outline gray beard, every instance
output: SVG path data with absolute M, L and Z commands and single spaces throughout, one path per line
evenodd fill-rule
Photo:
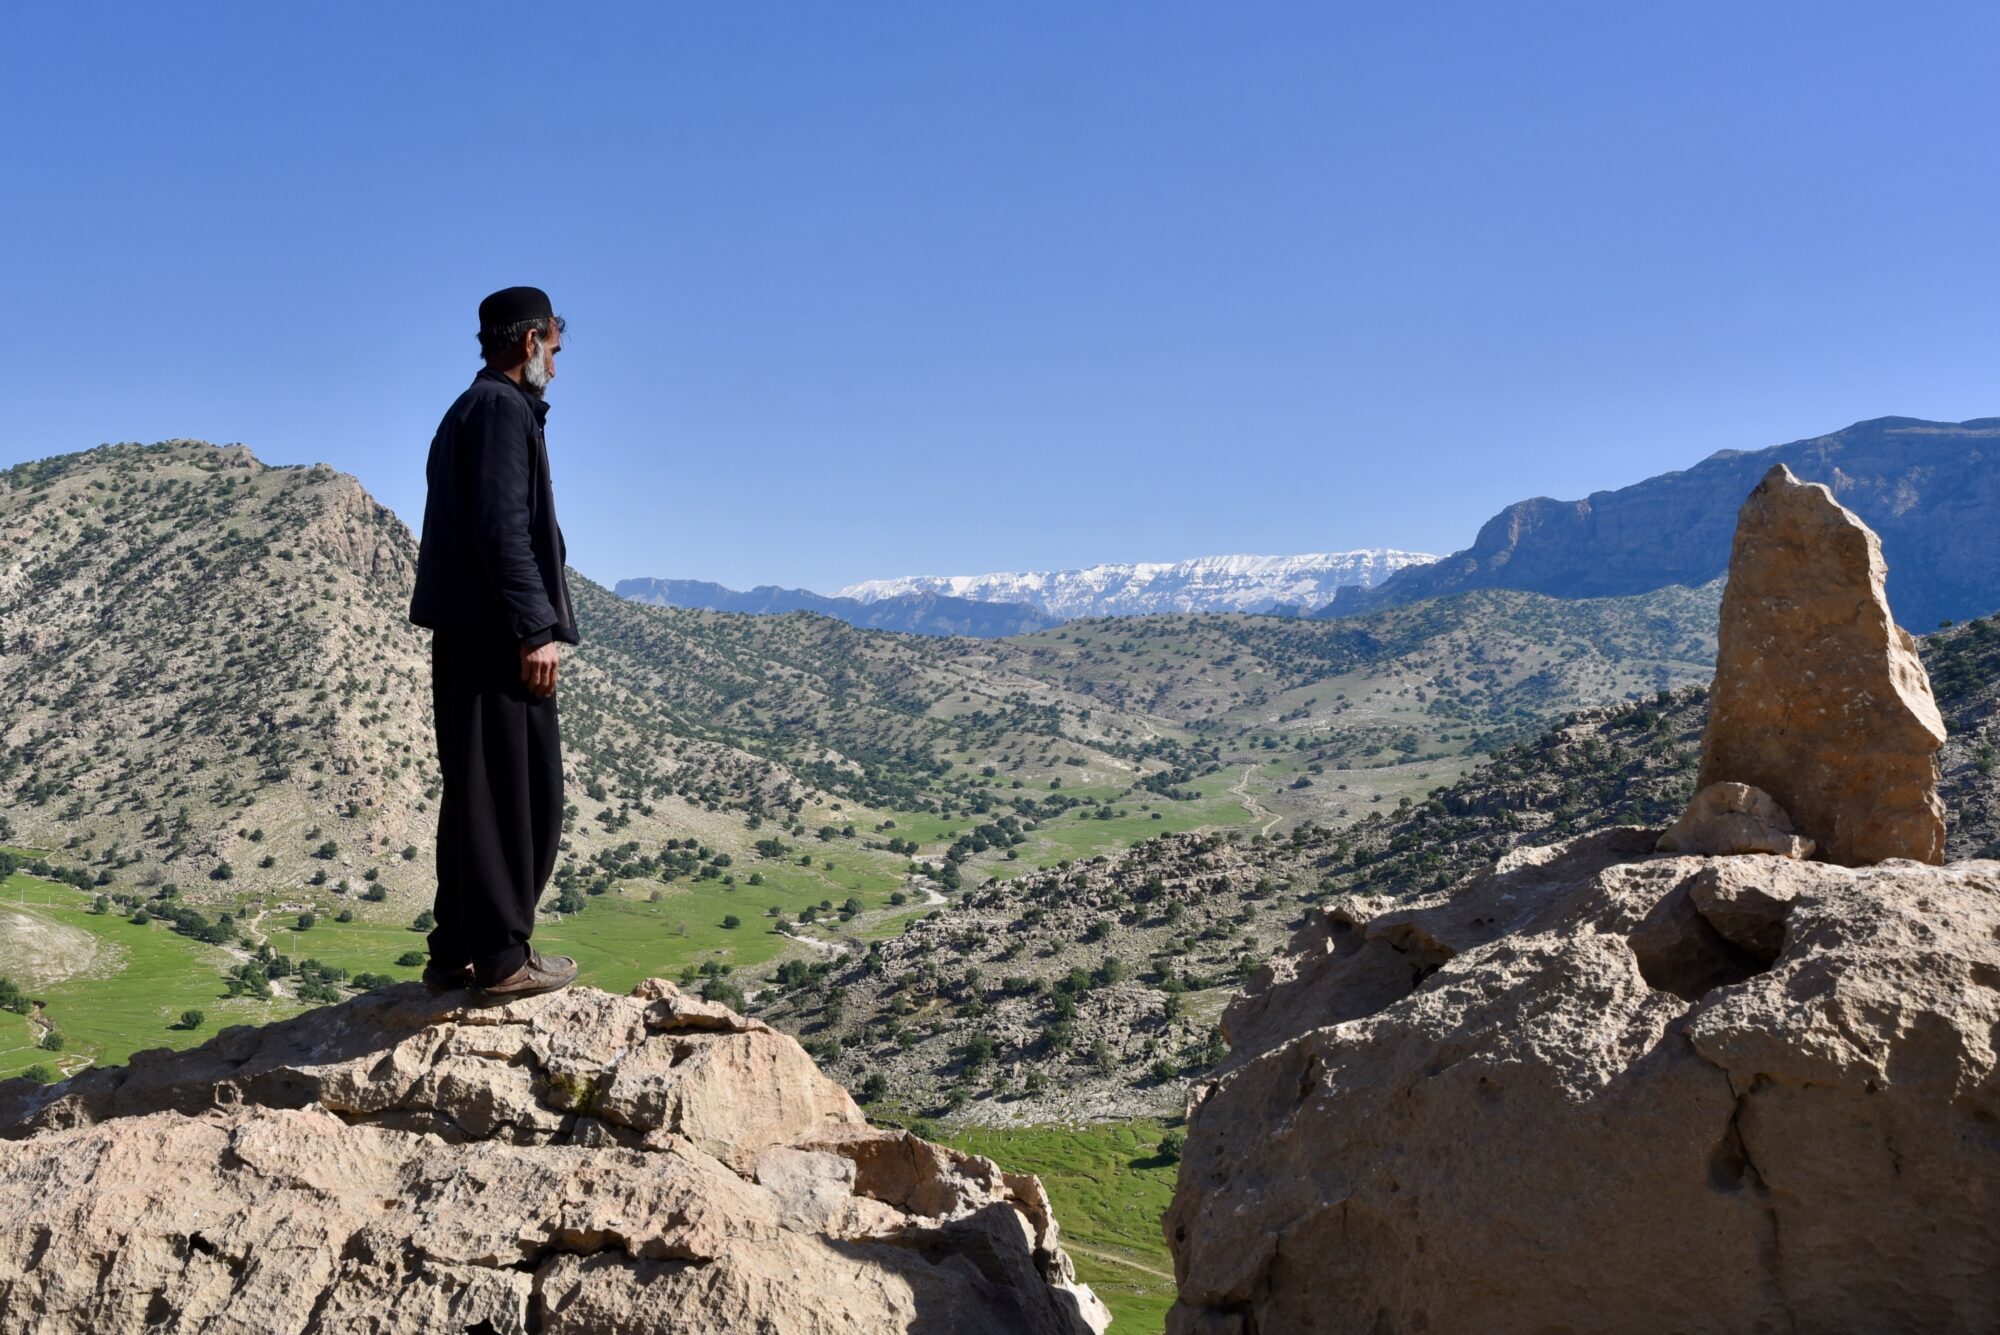
M 522 369 L 522 383 L 534 397 L 541 398 L 552 376 L 547 347 L 543 345 L 527 360 Z

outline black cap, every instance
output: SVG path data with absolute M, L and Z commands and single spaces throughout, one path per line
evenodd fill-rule
M 488 296 L 479 304 L 478 313 L 481 330 L 487 331 L 503 329 L 522 322 L 553 317 L 552 303 L 546 293 L 537 287 L 517 286 L 503 289 Z

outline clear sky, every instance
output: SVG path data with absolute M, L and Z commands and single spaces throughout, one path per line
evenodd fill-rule
M 326 462 L 353 473 L 414 526 L 422 514 L 424 452 L 441 411 L 475 370 L 473 307 L 499 285 L 543 285 L 570 322 L 549 424 L 558 506 L 574 565 L 600 581 L 647 574 L 829 589 L 857 578 L 1386 546 L 1448 552 L 1507 501 L 1616 487 L 1728 448 L 1758 448 L 1889 413 L 1950 419 L 2000 414 L 1999 6 L 1794 4 L 991 3 L 716 2 L 633 5 L 7 4 L 0 50 L 0 289 L 10 310 L 0 465 L 120 440 L 240 440 L 269 462 Z

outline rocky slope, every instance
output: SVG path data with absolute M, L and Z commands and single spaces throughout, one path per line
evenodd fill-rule
M 2000 858 L 2000 774 L 1996 774 L 1996 757 L 2000 757 L 2000 616 L 1988 616 L 1920 638 L 1919 648 L 1946 724 L 1948 739 L 1939 757 L 1940 790 L 1948 808 L 1947 853 L 1948 858 Z
M 0 471 L 0 687 L 12 705 L 0 720 L 0 802 L 18 840 L 57 849 L 129 884 L 176 881 L 184 891 L 296 889 L 312 878 L 377 879 L 397 900 L 427 899 L 437 777 L 429 728 L 428 633 L 406 621 L 417 544 L 408 528 L 350 477 L 325 467 L 267 467 L 245 449 L 186 442 L 105 447 Z M 637 606 L 570 572 L 584 643 L 568 660 L 563 686 L 566 783 L 578 808 L 565 827 L 576 866 L 633 838 L 651 845 L 698 828 L 706 839 L 759 813 L 788 820 L 826 800 L 955 809 L 964 803 L 937 751 L 1033 740 L 1039 755 L 1068 723 L 1050 766 L 1076 754 L 1137 772 L 1090 741 L 1152 732 L 1107 706 L 1034 682 L 974 680 L 912 638 L 867 632 L 812 616 L 754 618 Z M 968 719 L 937 706 L 977 694 Z
M 1679 590 L 1626 609 L 1500 593 L 1327 625 L 1260 617 L 1098 622 L 1011 640 L 915 639 L 799 613 L 757 617 L 636 605 L 571 572 L 584 641 L 565 671 L 565 772 L 572 799 L 566 881 L 633 840 L 643 848 L 692 833 L 744 852 L 753 818 L 798 826 L 839 802 L 850 809 L 985 814 L 1029 784 L 1114 795 L 1150 778 L 1176 785 L 1282 742 L 1311 763 L 1457 751 L 1569 708 L 1688 678 L 1704 661 L 1713 599 Z M 266 467 L 245 449 L 185 442 L 105 447 L 0 471 L 0 687 L 14 705 L 0 721 L 0 801 L 17 840 L 50 848 L 125 887 L 173 882 L 198 897 L 373 881 L 405 914 L 426 898 L 437 778 L 429 735 L 427 634 L 405 620 L 415 538 L 352 478 L 325 467 Z M 1288 814 L 1307 814 L 1318 794 L 1303 787 L 1284 796 Z
M 1991 1035 L 2000 1031 L 2000 863 L 1847 868 L 1761 856 L 1690 858 L 1652 853 L 1657 829 L 1620 828 L 1509 856 L 1468 888 L 1379 913 L 1357 899 L 1330 904 L 1226 1013 L 1231 1053 L 1192 1114 L 1174 1202 L 1165 1220 L 1180 1286 L 1173 1335 L 1429 1331 L 1986 1330 L 2000 1326 L 2000 1072 Z
M 1212 835 L 1163 835 L 1116 857 L 1103 857 L 974 889 L 888 938 L 810 966 L 783 971 L 756 1000 L 759 1015 L 799 1036 L 826 1069 L 883 1111 L 991 1125 L 1171 1114 L 1224 1052 L 1214 1023 L 1226 996 L 1297 928 L 1302 897 L 1313 883 L 1275 870 L 1264 840 Z
M 866 601 L 850 597 L 830 597 L 805 590 L 760 586 L 744 592 L 710 582 L 681 579 L 637 578 L 619 580 L 613 590 L 618 596 L 651 606 L 678 607 L 756 615 L 811 612 L 865 628 L 938 636 L 996 637 L 1028 633 L 1056 624 L 1057 619 L 1017 604 L 960 598 L 926 591 L 894 595 Z
M 1074 1276 L 1039 1181 L 904 1134 L 871 1128 L 842 1089 L 820 1075 L 796 1044 L 759 1023 L 651 981 L 624 998 L 583 989 L 484 1009 L 410 985 L 261 1029 L 237 1028 L 186 1054 L 152 1053 L 60 1086 L 0 1085 L 0 1331 L 93 1332 L 116 1330 L 614 1332 L 910 1332 L 1075 1335 L 1104 1329 L 1107 1314 Z
M 1370 586 L 1401 569 L 1435 560 L 1429 555 L 1381 549 L 1284 556 L 1213 556 L 1168 563 L 1106 563 L 1082 569 L 953 576 L 911 576 L 858 582 L 837 591 L 837 596 L 867 602 L 921 593 L 1027 606 L 1061 619 L 1172 612 L 1259 612 L 1277 609 L 1312 610 L 1329 602 L 1338 588 Z
M 1403 893 L 1446 888 L 1519 846 L 1545 843 L 1611 824 L 1666 824 L 1693 796 L 1707 705 L 1707 689 L 1693 686 L 1614 708 L 1580 711 L 1535 737 L 1496 752 L 1488 762 L 1424 798 L 1389 811 L 1372 811 L 1350 828 L 1315 836 L 1310 846 L 1327 872 L 1326 884 L 1341 892 Z M 2000 617 L 1986 617 L 1916 639 L 1949 737 L 1939 758 L 1940 790 L 1947 812 L 1947 858 L 2000 858 L 2000 647 Z
M 1918 633 L 2000 607 L 2000 418 L 1948 423 L 1882 417 L 1834 433 L 1753 452 L 1720 451 L 1692 467 L 1575 501 L 1534 498 L 1510 506 L 1483 526 L 1471 547 L 1426 566 L 1398 572 L 1372 588 L 1343 590 L 1330 610 L 1342 614 L 1480 588 L 1526 589 L 1566 597 L 1619 596 L 1676 584 L 1700 586 L 1725 572 L 1738 506 L 1763 474 L 1781 462 L 1805 481 L 1822 483 L 1880 535 L 1889 567 L 1888 592 L 1901 624 Z

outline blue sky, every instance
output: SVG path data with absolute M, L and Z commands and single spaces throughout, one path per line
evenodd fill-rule
M 863 577 L 1385 546 L 1450 551 L 1507 501 L 1618 486 L 1728 448 L 1757 448 L 1888 413 L 1954 419 L 2000 414 L 1996 7 L 1689 4 L 862 3 L 461 6 L 8 5 L 1 62 L 0 287 L 12 305 L 0 465 L 117 440 L 241 440 L 269 462 L 331 462 L 414 523 L 422 512 L 424 451 L 439 414 L 475 369 L 472 308 L 487 290 L 522 281 L 547 287 L 571 322 L 549 426 L 559 508 L 574 565 L 599 581 L 658 574 L 827 589 Z

